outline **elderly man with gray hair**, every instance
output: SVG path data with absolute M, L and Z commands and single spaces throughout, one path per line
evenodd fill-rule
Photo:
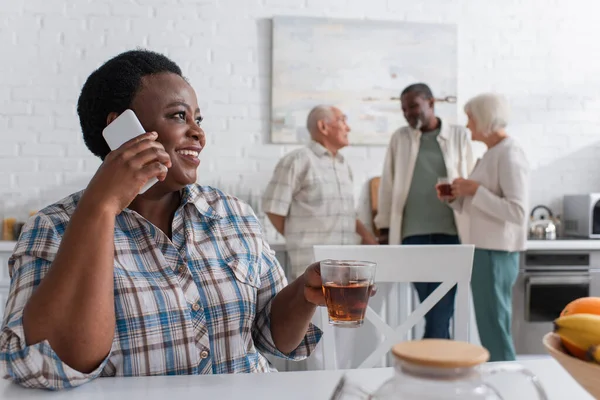
M 286 155 L 279 162 L 263 196 L 262 203 L 263 209 L 274 226 L 286 239 L 286 246 L 292 267 L 290 279 L 300 276 L 313 260 L 313 245 L 332 244 L 357 244 L 360 236 L 363 244 L 376 244 L 377 240 L 356 217 L 354 198 L 354 186 L 352 172 L 346 160 L 338 151 L 349 145 L 348 136 L 350 130 L 344 114 L 336 107 L 320 105 L 313 108 L 307 117 L 307 128 L 312 138 L 309 144 Z
M 438 188 L 438 198 L 450 202 L 451 207 L 468 216 L 468 228 L 462 238 L 463 243 L 476 245 L 471 284 L 476 317 L 481 343 L 490 351 L 490 361 L 515 361 L 515 352 L 511 334 L 512 291 L 519 269 L 519 252 L 525 249 L 527 233 L 527 213 L 529 185 L 529 165 L 523 149 L 505 131 L 508 120 L 508 104 L 503 97 L 493 94 L 482 94 L 468 101 L 464 108 L 473 140 L 483 142 L 489 148 L 467 179 L 458 178 L 452 182 L 452 196 L 444 196 Z

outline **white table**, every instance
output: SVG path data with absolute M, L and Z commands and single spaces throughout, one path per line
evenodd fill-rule
M 100 399 L 121 400 L 142 400 L 215 399 L 219 400 L 234 399 L 254 400 L 279 399 L 289 400 L 328 399 L 341 375 L 346 372 L 350 380 L 359 383 L 369 390 L 373 390 L 394 374 L 391 368 L 339 371 L 284 372 L 280 373 L 196 376 L 172 376 L 129 378 L 101 378 L 73 390 L 58 392 L 24 389 L 5 381 L 0 382 L 0 399 L 6 400 L 69 399 L 96 400 Z M 592 399 L 552 358 L 540 359 L 519 362 L 537 374 L 552 400 L 583 400 Z M 513 374 L 488 380 L 499 388 L 505 399 L 535 399 L 535 395 L 525 378 L 521 379 Z

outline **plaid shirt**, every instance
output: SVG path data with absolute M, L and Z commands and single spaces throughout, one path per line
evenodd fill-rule
M 292 266 L 291 277 L 299 276 L 314 259 L 313 245 L 328 245 L 359 244 L 359 237 L 356 233 L 356 222 L 357 218 L 354 201 L 354 187 L 351 169 L 344 157 L 338 153 L 334 156 L 323 146 L 315 141 L 311 141 L 308 145 L 284 156 L 277 165 L 262 198 L 262 205 L 264 212 L 270 213 L 286 217 L 284 232 L 286 246 Z
M 181 204 L 174 216 L 171 240 L 157 228 L 132 210 L 126 209 L 116 217 L 115 239 L 114 284 L 116 328 L 111 352 L 95 371 L 85 374 L 74 370 L 60 360 L 47 341 L 26 346 L 22 320 L 23 310 L 27 301 L 51 266 L 60 245 L 62 236 L 81 196 L 81 191 L 41 211 L 26 224 L 9 264 L 12 281 L 0 338 L 0 366 L 6 370 L 5 377 L 26 386 L 53 389 L 76 386 L 100 376 L 123 376 L 267 372 L 272 369 L 262 352 L 294 360 L 306 359 L 318 342 L 322 333 L 312 325 L 298 348 L 288 355 L 282 354 L 274 345 L 270 327 L 270 311 L 272 299 L 287 283 L 273 252 L 263 238 L 259 222 L 248 205 L 213 188 L 192 185 L 182 189 Z

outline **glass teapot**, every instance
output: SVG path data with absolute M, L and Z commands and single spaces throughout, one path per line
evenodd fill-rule
M 483 376 L 501 373 L 515 373 L 524 375 L 534 386 L 540 400 L 547 400 L 547 396 L 538 379 L 534 374 L 518 364 L 506 363 L 483 365 L 489 358 L 489 352 L 480 346 L 458 341 L 431 339 L 404 342 L 394 346 L 392 350 L 396 360 L 394 376 L 386 382 L 374 393 L 369 393 L 360 387 L 351 383 L 344 376 L 339 382 L 330 400 L 452 400 L 456 399 L 467 400 L 490 400 L 503 399 L 498 390 L 483 381 Z

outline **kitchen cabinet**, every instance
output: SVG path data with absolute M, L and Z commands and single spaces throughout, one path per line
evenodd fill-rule
M 578 298 L 591 296 L 596 297 L 600 296 L 600 240 L 575 240 L 569 239 L 552 241 L 529 241 L 527 251 L 522 253 L 519 274 L 513 289 L 513 316 L 512 331 L 517 354 L 544 354 L 545 350 L 540 337 L 553 330 L 553 322 L 568 303 Z

